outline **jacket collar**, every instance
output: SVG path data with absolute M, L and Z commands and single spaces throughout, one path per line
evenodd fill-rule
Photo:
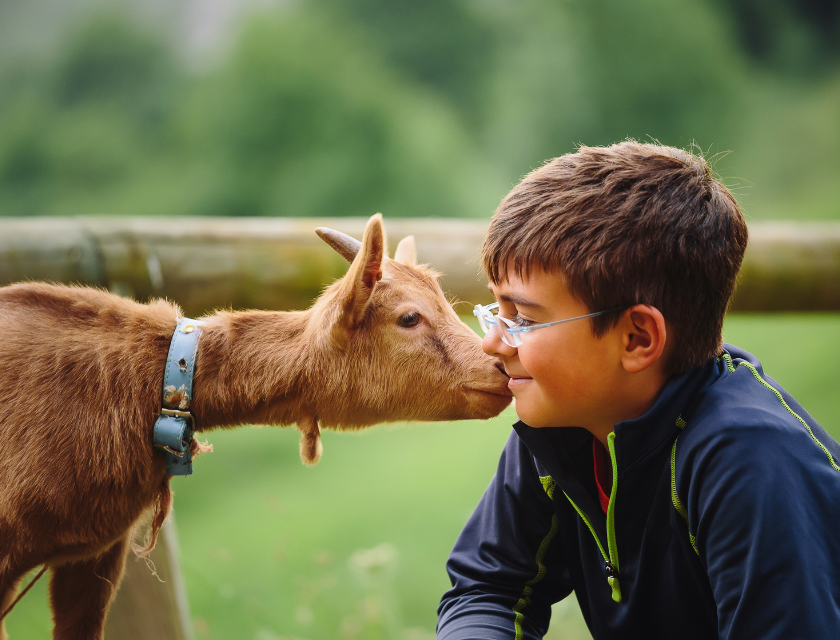
M 644 414 L 637 418 L 616 423 L 614 427 L 617 464 L 620 474 L 658 450 L 664 444 L 670 445 L 684 427 L 689 416 L 702 396 L 701 392 L 712 384 L 719 378 L 725 367 L 717 358 L 710 358 L 706 363 L 677 376 L 673 376 L 666 382 L 653 406 Z
M 668 380 L 651 408 L 641 417 L 616 423 L 614 428 L 616 456 L 619 478 L 630 468 L 674 441 L 694 408 L 702 396 L 702 391 L 715 382 L 726 369 L 715 357 L 702 365 Z M 605 532 L 605 518 L 597 500 L 597 495 L 592 489 L 594 482 L 591 448 L 592 434 L 579 427 L 533 428 L 520 421 L 513 425 L 518 435 L 542 468 L 549 473 L 559 487 L 584 511 L 589 515 L 595 528 Z

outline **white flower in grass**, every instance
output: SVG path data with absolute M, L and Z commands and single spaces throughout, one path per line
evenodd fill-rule
M 348 560 L 348 566 L 355 574 L 364 580 L 376 580 L 392 576 L 396 571 L 399 553 L 395 545 L 388 543 L 382 543 L 370 549 L 360 549 L 353 553 Z

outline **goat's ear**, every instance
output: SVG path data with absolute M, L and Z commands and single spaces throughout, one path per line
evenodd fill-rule
M 376 285 L 382 276 L 384 259 L 387 251 L 386 241 L 381 214 L 376 214 L 368 221 L 360 248 L 343 280 L 337 299 L 340 309 L 338 323 L 342 328 L 353 328 L 362 320 Z
M 394 257 L 395 261 L 408 265 L 417 265 L 417 260 L 415 240 L 413 236 L 407 236 L 400 241 L 397 246 Z

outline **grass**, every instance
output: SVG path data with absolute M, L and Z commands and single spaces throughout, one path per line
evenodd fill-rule
M 380 427 L 357 434 L 324 433 L 324 458 L 315 468 L 303 468 L 297 456 L 297 433 L 293 429 L 251 428 L 209 434 L 216 452 L 198 460 L 194 476 L 173 479 L 183 567 L 197 639 L 285 640 L 433 640 L 437 601 L 449 584 L 443 566 L 456 536 L 490 479 L 515 416 L 511 408 L 492 421 Z M 840 399 L 836 381 L 840 379 L 840 314 L 730 316 L 725 326 L 725 339 L 758 354 L 768 374 L 790 391 L 835 438 L 840 437 Z M 50 630 L 44 579 L 23 599 L 6 622 L 11 640 L 47 640 Z M 550 640 L 589 638 L 574 602 L 556 604 Z

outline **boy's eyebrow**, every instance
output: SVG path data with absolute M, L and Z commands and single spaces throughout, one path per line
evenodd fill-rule
M 544 306 L 535 302 L 514 294 L 502 294 L 498 296 L 502 301 L 514 303 L 519 306 L 526 307 L 536 310 L 544 310 Z
M 492 285 L 488 284 L 487 286 L 499 300 L 512 303 L 521 306 L 537 310 L 545 310 L 544 306 L 538 303 L 514 294 L 496 294 L 493 290 Z

